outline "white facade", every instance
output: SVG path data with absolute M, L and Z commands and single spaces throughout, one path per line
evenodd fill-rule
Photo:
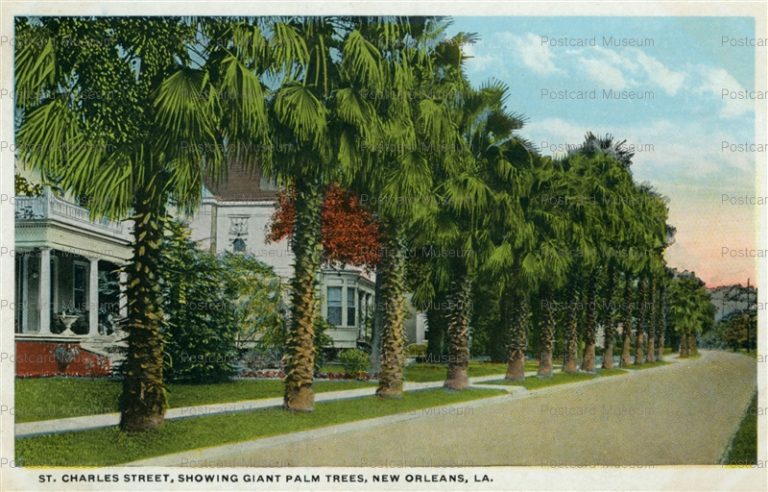
M 103 290 L 106 281 L 125 285 L 125 276 L 117 270 L 130 260 L 132 239 L 130 221 L 91 220 L 87 209 L 76 204 L 74 197 L 55 193 L 46 186 L 41 197 L 16 196 L 16 325 L 17 339 L 77 340 L 102 347 L 114 344 L 122 334 L 114 332 L 111 325 L 98 316 L 108 310 L 110 318 L 125 317 L 127 304 L 124 288 L 107 296 Z M 276 199 L 266 196 L 261 199 L 225 199 L 205 190 L 202 203 L 193 216 L 185 218 L 191 230 L 191 239 L 214 254 L 228 251 L 248 254 L 273 267 L 276 273 L 288 283 L 293 274 L 293 256 L 287 239 L 269 245 L 266 241 L 267 229 L 275 209 Z M 318 277 L 318 295 L 321 300 L 320 313 L 334 327 L 327 332 L 337 348 L 353 348 L 371 339 L 370 327 L 374 306 L 374 275 L 355 266 L 341 269 L 324 268 Z M 425 317 L 410 308 L 405 330 L 410 343 L 424 341 Z M 78 317 L 72 329 L 62 329 L 62 319 L 73 314 Z
M 191 231 L 191 238 L 204 248 L 216 253 L 227 251 L 248 254 L 272 267 L 278 275 L 287 282 L 292 278 L 294 257 L 287 238 L 271 244 L 266 241 L 267 232 L 276 204 L 274 199 L 254 200 L 228 200 L 215 197 L 208 190 L 204 190 L 204 195 L 200 208 L 187 220 Z M 326 333 L 333 339 L 335 348 L 353 348 L 366 339 L 366 316 L 372 316 L 374 288 L 374 278 L 360 268 L 347 267 L 341 270 L 323 269 L 318 279 L 318 293 L 321 298 L 321 315 L 335 327 Z
M 19 196 L 15 198 L 15 256 L 16 266 L 15 285 L 17 302 L 15 311 L 17 340 L 83 341 L 92 350 L 97 352 L 116 341 L 119 336 L 104 319 L 110 316 L 125 316 L 127 301 L 123 290 L 107 296 L 101 291 L 108 280 L 118 281 L 121 274 L 117 270 L 131 258 L 131 223 L 104 220 L 91 221 L 88 210 L 73 203 L 71 197 L 59 196 L 48 187 L 44 187 L 42 195 L 33 197 Z M 72 323 L 69 327 L 64 321 Z

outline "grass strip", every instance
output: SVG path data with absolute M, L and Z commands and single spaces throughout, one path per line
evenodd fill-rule
M 406 412 L 423 410 L 433 407 L 501 395 L 502 391 L 482 389 L 471 389 L 459 392 L 440 389 L 425 390 L 406 392 L 401 400 L 383 400 L 373 396 L 317 403 L 313 413 L 292 413 L 274 408 L 241 413 L 209 416 L 167 421 L 159 429 L 135 435 L 124 434 L 115 427 L 26 438 L 16 439 L 16 461 L 21 466 L 108 466 L 171 453 L 244 441 Z
M 528 377 L 521 381 L 500 380 L 487 382 L 487 384 L 522 386 L 529 390 L 534 390 L 557 385 L 568 384 L 593 379 L 597 377 L 602 377 L 617 376 L 628 372 L 623 369 L 609 369 L 611 370 L 598 369 L 596 373 L 572 373 L 555 372 L 551 378 L 540 378 L 536 376 Z
M 727 456 L 724 461 L 724 464 L 731 465 L 755 465 L 757 462 L 757 423 L 758 419 L 757 402 L 757 393 L 755 393 L 752 398 L 748 409 L 730 443 Z
M 16 403 L 15 416 L 18 423 L 117 412 L 119 395 L 121 390 L 121 382 L 117 380 L 81 378 L 36 378 L 32 379 L 18 378 L 15 385 L 16 393 Z M 281 380 L 238 380 L 212 384 L 169 384 L 167 388 L 169 404 L 171 408 L 252 400 L 283 396 L 284 388 Z M 374 385 L 374 383 L 349 380 L 351 381 L 317 381 L 312 385 L 316 392 L 323 392 L 352 389 Z

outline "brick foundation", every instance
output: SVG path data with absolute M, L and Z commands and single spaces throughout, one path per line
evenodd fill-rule
M 73 376 L 86 376 L 90 377 L 109 376 L 111 372 L 111 363 L 107 357 L 89 351 L 82 348 L 79 343 L 42 341 L 16 341 L 16 348 L 15 363 L 17 377 Z

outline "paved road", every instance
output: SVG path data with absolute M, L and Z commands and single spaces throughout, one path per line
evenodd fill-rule
M 301 442 L 284 443 L 244 453 L 240 450 L 216 460 L 219 466 L 411 466 L 532 465 L 644 465 L 667 464 L 716 464 L 735 430 L 756 386 L 756 361 L 743 355 L 720 352 L 703 352 L 701 358 L 612 378 L 599 379 L 592 384 L 547 389 L 519 399 L 509 398 L 449 411 L 427 413 L 421 418 L 323 436 Z

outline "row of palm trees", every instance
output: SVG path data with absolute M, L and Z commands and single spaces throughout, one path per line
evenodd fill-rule
M 314 321 L 317 302 L 315 281 L 321 264 L 321 210 L 323 191 L 335 182 L 360 195 L 400 198 L 376 201 L 373 211 L 380 224 L 382 255 L 376 270 L 382 334 L 378 396 L 397 399 L 403 392 L 405 293 L 410 287 L 415 303 L 427 310 L 430 326 L 446 325 L 449 361 L 446 388 L 467 388 L 471 295 L 475 282 L 493 282 L 501 288 L 505 327 L 510 334 L 508 379 L 523 378 L 527 323 L 533 318 L 540 326 L 539 374 L 551 376 L 555 323 L 554 303 L 566 291 L 572 299 L 565 370 L 575 371 L 579 306 L 587 306 L 581 370 L 594 371 L 597 324 L 606 332 L 604 368 L 612 365 L 614 331 L 621 325 L 621 364 L 629 363 L 633 321 L 639 344 L 637 361 L 664 345 L 657 336 L 665 294 L 663 252 L 671 237 L 665 200 L 649 186 L 635 183 L 630 172 L 631 156 L 622 143 L 589 134 L 581 148 L 562 158 L 544 157 L 518 135 L 525 118 L 506 110 L 507 88 L 496 81 L 474 88 L 465 77 L 465 46 L 476 38 L 464 32 L 447 38 L 448 19 L 436 18 L 329 17 L 270 18 L 18 18 L 16 24 L 17 146 L 21 160 L 72 193 L 89 196 L 92 214 L 134 221 L 133 257 L 128 267 L 127 354 L 121 404 L 121 429 L 142 431 L 161 424 L 167 405 L 163 383 L 163 316 L 157 268 L 168 207 L 192 211 L 199 202 L 204 178 L 221 179 L 232 160 L 246 162 L 295 190 L 295 218 L 291 247 L 295 257 L 286 363 L 284 407 L 295 412 L 313 410 Z M 596 300 L 612 298 L 622 288 L 624 309 L 595 309 Z M 632 295 L 649 302 L 637 317 L 630 308 Z M 427 253 L 414 257 L 405 253 L 415 248 Z

